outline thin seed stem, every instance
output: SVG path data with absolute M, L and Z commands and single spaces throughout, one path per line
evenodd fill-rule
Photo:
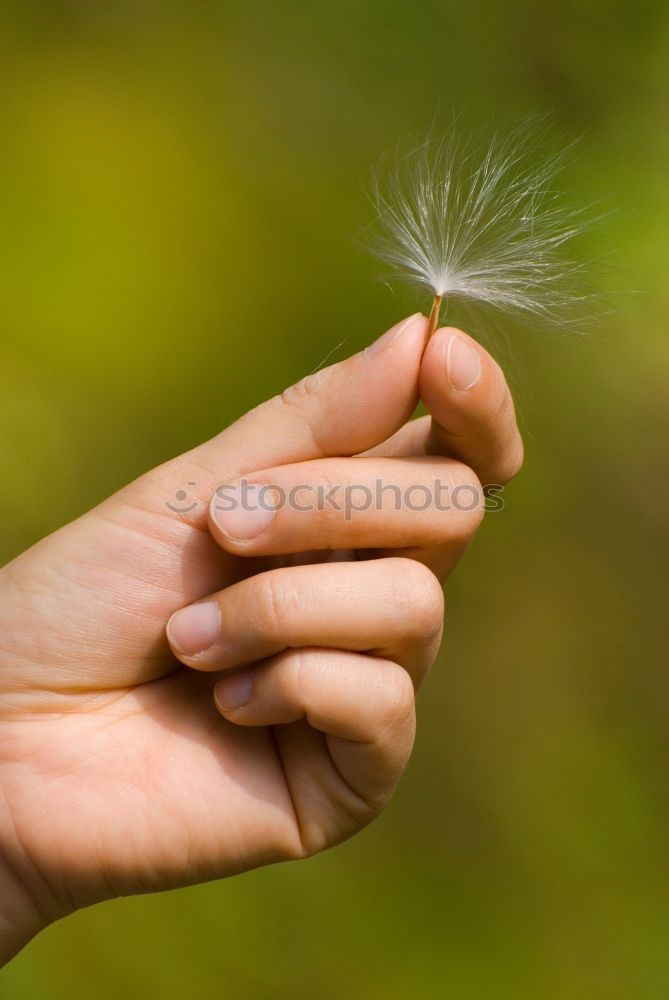
M 434 298 L 428 322 L 428 329 L 427 340 L 431 337 L 439 325 L 439 321 L 441 305 L 443 296 L 438 294 Z

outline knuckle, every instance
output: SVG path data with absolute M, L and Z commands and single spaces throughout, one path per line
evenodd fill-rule
M 333 459 L 314 459 L 309 462 L 308 474 L 299 485 L 295 494 L 290 493 L 289 498 L 294 497 L 296 503 L 306 503 L 302 510 L 309 515 L 305 527 L 314 548 L 326 550 L 338 547 L 341 542 L 341 523 L 343 516 L 343 501 L 342 486 L 346 481 L 341 474 L 341 466 Z M 306 492 L 300 492 L 303 486 Z
M 282 687 L 293 697 L 306 695 L 306 689 L 309 677 L 313 667 L 314 659 L 313 650 L 297 648 L 288 650 L 275 659 L 276 675 L 281 679 Z
M 451 501 L 451 510 L 452 516 L 449 526 L 449 536 L 456 542 L 468 543 L 478 529 L 483 519 L 485 507 L 485 500 L 483 486 L 478 478 L 471 468 L 461 463 L 457 463 L 452 470 Z
M 432 571 L 421 563 L 408 559 L 398 559 L 397 561 L 395 598 L 401 609 L 407 616 L 412 632 L 421 635 L 437 633 L 441 630 L 444 612 L 444 596 L 440 583 Z
M 508 482 L 514 478 L 520 471 L 523 465 L 524 459 L 524 446 L 521 438 L 518 435 L 513 446 L 509 448 L 503 459 L 497 466 L 497 477 L 503 484 Z
M 347 544 L 351 544 L 357 530 L 352 521 L 364 516 L 365 507 L 355 507 L 357 516 L 354 520 L 347 511 L 347 500 L 349 489 L 356 489 L 351 461 L 334 458 L 323 458 L 310 461 L 308 476 L 312 506 L 310 513 L 310 530 L 317 540 L 316 547 L 323 550 L 341 548 L 343 536 Z M 363 490 L 368 489 L 363 482 L 359 488 Z M 365 495 L 361 494 L 364 501 Z
M 306 404 L 315 398 L 321 398 L 323 393 L 326 369 L 321 369 L 302 379 L 283 390 L 281 394 L 277 397 L 285 406 L 302 410 Z
M 379 703 L 378 707 L 379 729 L 383 732 L 400 728 L 412 723 L 415 709 L 415 693 L 413 683 L 410 676 L 406 670 L 397 664 L 389 663 L 388 669 L 384 671 L 384 677 L 383 682 L 379 689 Z
M 326 408 L 327 388 L 327 369 L 322 369 L 302 379 L 284 390 L 272 400 L 274 406 L 278 408 L 280 422 L 288 413 L 293 419 L 297 418 L 300 423 L 304 424 L 312 439 L 315 450 L 320 453 L 328 451 L 317 438 L 315 427 L 319 422 L 319 415 Z
M 346 483 L 346 479 L 339 475 L 335 467 L 324 462 L 317 464 L 314 481 L 319 491 L 316 507 L 314 524 L 319 540 L 319 547 L 324 550 L 330 550 L 341 547 L 344 516 L 344 507 L 342 486 Z
M 285 628 L 287 621 L 292 620 L 300 603 L 299 595 L 296 590 L 288 575 L 278 571 L 263 574 L 251 580 L 252 591 L 250 605 L 256 627 L 269 634 L 276 634 Z
M 309 473 L 310 481 L 322 490 L 325 497 L 332 491 L 340 490 L 348 481 L 351 475 L 351 468 L 334 458 L 313 459 L 309 465 Z M 337 508 L 337 504 L 323 502 L 319 509 L 321 516 L 337 516 L 341 513 Z M 337 498 L 341 503 L 341 495 Z

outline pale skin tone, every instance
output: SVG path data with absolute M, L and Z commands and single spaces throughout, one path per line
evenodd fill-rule
M 216 510 L 216 487 L 242 479 L 282 485 L 386 482 L 432 488 L 436 479 L 468 487 L 507 482 L 522 464 L 522 447 L 504 374 L 488 354 L 464 333 L 440 328 L 425 346 L 427 321 L 420 314 L 400 323 L 368 350 L 321 371 L 252 411 L 213 439 L 140 478 L 76 521 L 43 540 L 0 571 L 0 960 L 6 961 L 44 926 L 77 908 L 122 894 L 152 891 L 230 875 L 267 863 L 302 858 L 347 838 L 373 819 L 388 801 L 407 762 L 415 735 L 414 695 L 437 653 L 443 629 L 443 585 L 480 523 L 481 510 L 396 510 L 392 502 L 349 518 L 331 509 L 306 512 L 283 508 L 261 525 Z M 176 514 L 165 506 L 186 483 L 194 483 L 187 491 L 195 509 Z M 410 420 L 419 397 L 431 415 Z

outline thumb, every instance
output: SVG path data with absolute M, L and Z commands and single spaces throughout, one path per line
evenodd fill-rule
M 212 439 L 155 469 L 125 489 L 133 493 L 133 501 L 153 508 L 188 483 L 189 500 L 200 500 L 188 518 L 194 524 L 204 517 L 210 496 L 217 487 L 249 473 L 274 466 L 331 456 L 350 456 L 374 446 L 395 432 L 412 414 L 418 399 L 418 378 L 427 329 L 425 317 L 418 313 L 398 323 L 363 351 L 309 376 L 247 413 Z

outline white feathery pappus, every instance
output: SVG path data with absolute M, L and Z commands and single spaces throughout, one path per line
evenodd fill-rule
M 393 276 L 428 287 L 434 297 L 430 319 L 430 334 L 436 329 L 443 300 L 458 297 L 555 326 L 568 326 L 589 296 L 582 281 L 587 264 L 569 256 L 570 243 L 593 224 L 588 209 L 569 207 L 555 187 L 556 178 L 565 165 L 574 144 L 560 146 L 551 139 L 550 124 L 544 119 L 529 119 L 509 130 L 495 133 L 487 142 L 461 132 L 457 120 L 443 137 L 431 136 L 419 145 L 384 159 L 373 177 L 372 195 L 377 217 L 367 241 L 375 253 L 389 265 Z

